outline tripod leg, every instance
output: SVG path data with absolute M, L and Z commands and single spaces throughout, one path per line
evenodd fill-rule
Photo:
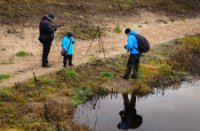
M 98 27 L 99 33 L 100 46 L 101 46 L 104 57 L 105 59 L 105 51 L 103 45 L 103 41 L 102 41 L 100 29 Z
M 98 32 L 98 30 L 97 30 L 94 35 L 91 43 L 86 53 L 86 55 L 87 55 L 92 45 L 92 43 L 93 43 L 96 36 Z

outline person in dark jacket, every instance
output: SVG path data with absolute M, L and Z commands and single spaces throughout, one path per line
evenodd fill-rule
M 133 73 L 132 78 L 137 78 L 138 76 L 139 65 L 140 59 L 140 52 L 137 50 L 138 46 L 137 38 L 134 36 L 137 35 L 137 32 L 134 31 L 129 28 L 128 27 L 125 31 L 125 33 L 128 37 L 127 41 L 127 45 L 124 48 L 130 52 L 130 56 L 127 64 L 127 68 L 125 73 L 123 77 L 122 75 L 122 78 L 127 79 L 129 79 L 129 76 L 132 70 L 133 67 L 134 69 Z
M 136 107 L 135 109 L 136 105 L 136 96 L 133 92 L 131 95 L 131 99 L 129 102 L 128 94 L 124 94 L 126 93 L 122 94 L 123 95 L 124 105 L 124 110 L 119 112 L 120 117 L 121 115 L 121 119 L 122 121 L 116 126 L 120 129 L 126 130 L 130 129 L 134 129 L 138 128 L 142 125 L 143 121 L 142 116 L 138 115 L 137 112 Z
M 40 23 L 39 28 L 40 33 L 39 40 L 41 42 L 43 46 L 42 62 L 42 67 L 50 67 L 50 65 L 48 63 L 48 57 L 51 47 L 52 42 L 54 38 L 54 33 L 57 29 L 52 25 L 52 21 L 54 18 L 54 14 L 52 13 L 50 13 L 48 14 L 42 18 Z

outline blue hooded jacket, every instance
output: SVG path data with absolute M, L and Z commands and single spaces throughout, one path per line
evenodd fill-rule
M 130 54 L 139 54 L 141 53 L 137 50 L 138 46 L 137 38 L 134 36 L 138 33 L 137 32 L 132 30 L 129 34 L 128 36 L 126 48 L 128 50 L 130 50 Z
M 67 55 L 73 55 L 74 53 L 74 44 L 73 44 L 75 41 L 73 37 L 71 38 L 70 38 L 67 36 L 66 35 L 63 39 L 61 45 L 62 43 L 62 47 L 64 50 L 68 50 Z M 69 45 L 69 43 L 70 44 L 70 48 Z M 68 48 L 69 47 L 69 50 Z

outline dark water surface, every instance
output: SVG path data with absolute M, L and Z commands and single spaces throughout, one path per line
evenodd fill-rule
M 193 82 L 184 82 L 180 85 L 176 87 L 171 87 L 164 90 L 155 90 L 155 93 L 144 97 L 139 97 L 132 94 L 127 95 L 125 94 L 109 95 L 105 97 L 98 98 L 94 97 L 92 101 L 90 101 L 83 105 L 79 106 L 75 112 L 74 117 L 74 121 L 80 124 L 87 126 L 92 130 L 101 131 L 117 131 L 121 128 L 125 130 L 144 131 L 200 131 L 200 81 Z

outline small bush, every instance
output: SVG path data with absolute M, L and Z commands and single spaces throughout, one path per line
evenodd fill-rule
M 72 69 L 69 70 L 65 69 L 64 72 L 64 76 L 70 78 L 76 78 L 80 75 L 74 70 Z
M 0 74 L 0 81 L 4 79 L 6 79 L 10 78 L 10 75 L 6 74 Z
M 114 29 L 115 32 L 117 33 L 121 33 L 122 31 L 122 30 L 118 24 Z
M 21 52 L 17 52 L 16 55 L 18 57 L 24 57 L 28 55 L 29 54 L 24 51 L 19 51 Z
M 100 75 L 102 78 L 112 78 L 113 76 L 114 75 L 110 72 L 104 71 L 105 72 L 101 72 Z

